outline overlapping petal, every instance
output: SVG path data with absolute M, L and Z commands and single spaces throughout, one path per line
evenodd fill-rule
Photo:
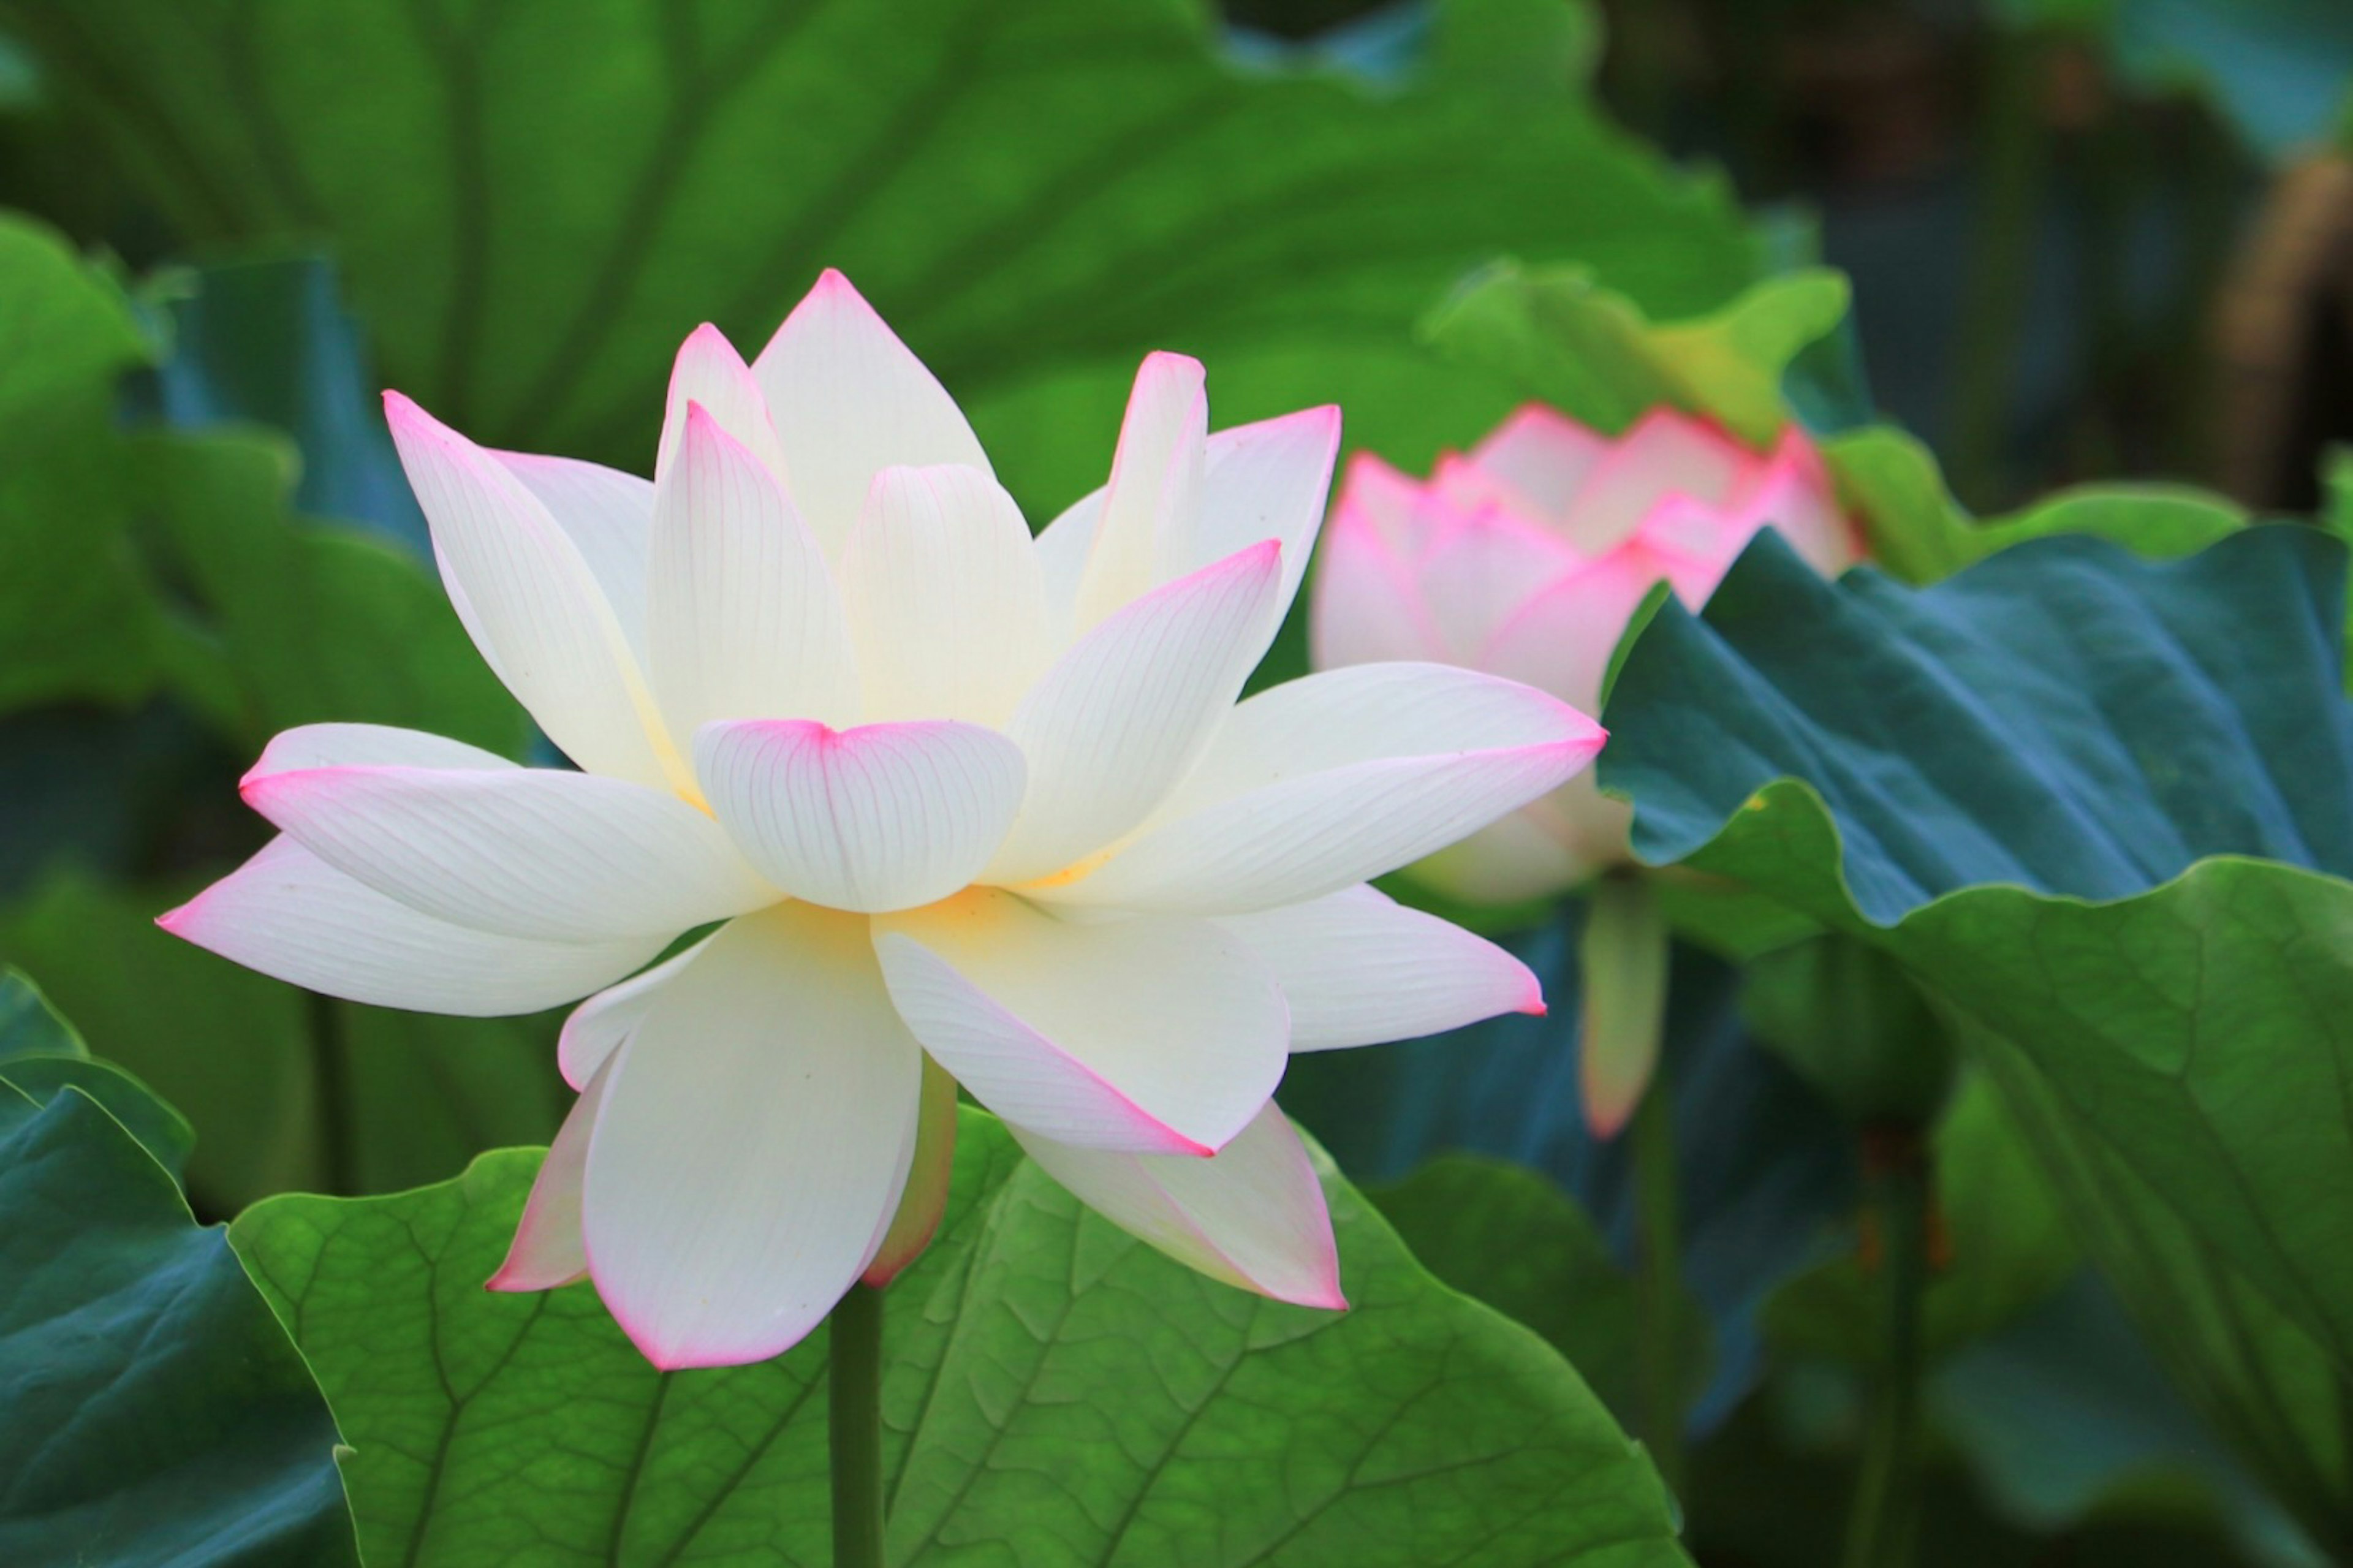
M 1609 448 L 1609 441 L 1593 430 L 1540 404 L 1529 404 L 1520 408 L 1474 447 L 1469 455 L 1474 466 L 1502 481 L 1542 516 L 1565 516 L 1577 492 Z
M 1157 352 L 1145 357 L 1132 388 L 1110 476 L 1075 593 L 1071 630 L 1080 635 L 1177 573 L 1172 570 L 1190 542 L 1188 535 L 1201 503 L 1208 436 L 1205 373 L 1199 363 L 1183 355 Z
M 570 1087 L 584 1092 L 605 1063 L 644 1022 L 663 985 L 682 973 L 709 942 L 708 936 L 670 958 L 598 993 L 580 1004 L 567 1017 L 558 1038 L 558 1068 Z
M 716 823 L 672 795 L 617 780 L 555 770 L 360 766 L 315 768 L 248 778 L 242 790 L 248 804 L 309 850 L 344 874 L 427 916 L 486 932 L 540 941 L 596 942 L 645 935 L 662 940 L 690 927 L 774 902 L 778 893 L 754 874 Z
M 854 527 L 875 475 L 887 467 L 957 464 L 991 471 L 986 455 L 951 396 L 841 274 L 829 268 L 783 323 L 752 366 L 775 424 L 793 500 L 829 558 L 838 553 Z
M 1271 540 L 1282 548 L 1282 574 L 1275 621 L 1279 624 L 1305 573 L 1323 518 L 1339 439 L 1340 410 L 1327 405 L 1222 430 L 1206 437 L 1198 505 L 1189 519 L 1176 518 L 1170 532 L 1158 542 L 1150 586 L 1165 584 L 1257 543 Z M 1075 619 L 1075 603 L 1101 522 L 1107 491 L 1098 490 L 1071 506 L 1039 534 L 1035 544 L 1055 623 L 1066 639 Z
M 490 1016 L 533 1012 L 572 1000 L 615 982 L 658 954 L 664 942 L 656 935 L 575 943 L 500 935 L 427 916 L 336 870 L 290 837 L 281 835 L 228 876 L 158 921 L 164 930 L 233 962 L 311 991 L 365 1004 L 469 1016 Z
M 1211 1159 L 1108 1152 L 1060 1144 L 1015 1125 L 1012 1131 L 1030 1157 L 1080 1200 L 1181 1263 L 1240 1288 L 1295 1304 L 1332 1310 L 1345 1308 L 1329 1215 L 1314 1167 L 1297 1134 L 1281 1110 L 1269 1102 L 1245 1130 Z
M 1419 1037 L 1450 1030 L 1505 1012 L 1542 1013 L 1541 985 L 1524 963 L 1497 945 L 1431 915 L 1402 906 L 1371 887 L 1359 886 L 1306 902 L 1253 914 L 1220 918 L 1216 923 L 1238 937 L 1272 970 L 1289 1005 L 1293 1052 L 1324 1050 Z
M 892 467 L 879 473 L 840 563 L 841 590 L 855 643 L 865 721 L 953 718 L 1001 727 L 1051 659 L 1045 584 L 1038 553 L 1018 508 L 1001 486 L 978 468 L 941 465 L 925 468 Z
M 1288 1009 L 1272 973 L 1242 942 L 1203 921 L 1136 917 L 1083 924 L 1063 921 L 1008 893 L 976 889 L 946 904 L 877 920 L 874 941 L 895 1005 L 923 1046 L 983 1102 L 1008 1121 L 1060 1142 L 1092 1148 L 1202 1155 L 1225 1144 L 1258 1112 L 1280 1079 L 1289 1038 Z
M 759 872 L 786 893 L 836 909 L 876 912 L 933 902 L 968 885 L 997 851 L 1021 805 L 1026 772 L 1021 752 L 1003 735 L 978 726 L 946 721 L 871 725 L 839 732 L 815 721 L 793 720 L 711 725 L 696 739 L 696 766 L 712 810 Z
M 1380 529 L 1352 492 L 1343 498 L 1327 530 L 1311 612 L 1309 646 L 1317 668 L 1395 660 L 1432 660 L 1446 655 L 1446 641 L 1432 618 L 1409 565 L 1390 548 Z
M 610 1078 L 608 1062 L 587 1082 L 556 1134 L 537 1173 L 506 1258 L 486 1283 L 486 1289 L 503 1291 L 526 1291 L 555 1289 L 585 1278 L 588 1268 L 583 1231 L 582 1195 L 590 1136 Z
M 1037 889 L 1039 898 L 1084 906 L 1214 914 L 1245 913 L 1312 900 L 1402 866 L 1556 788 L 1598 753 L 1605 733 L 1584 715 L 1534 689 L 1452 666 L 1386 664 L 1355 666 L 1314 675 L 1260 694 L 1234 710 L 1200 761 L 1147 827 L 1082 876 Z
M 490 665 L 559 748 L 585 769 L 655 786 L 675 785 L 683 776 L 683 760 L 669 746 L 622 624 L 578 547 L 535 495 L 503 464 L 394 392 L 385 394 L 385 406 L 396 446 L 430 526 L 434 545 L 453 605 Z
M 1196 759 L 1246 679 L 1273 612 L 1280 584 L 1279 547 L 1269 542 L 1244 551 L 1129 604 L 1069 648 L 1024 699 L 1006 731 L 1029 762 L 1029 784 L 1021 816 L 985 877 L 994 883 L 1014 883 L 1058 874 L 1134 827 L 1157 805 Z
M 654 686 L 671 734 L 683 748 L 702 725 L 713 721 L 797 717 L 847 724 L 857 718 L 857 679 L 847 621 L 825 560 L 774 474 L 696 405 L 690 405 L 677 459 L 658 484 L 651 550 L 648 637 Z
M 1755 458 L 1719 429 L 1672 409 L 1661 408 L 1642 416 L 1594 466 L 1564 516 L 1563 524 L 1571 543 L 1585 554 L 1599 556 L 1620 543 L 1661 500 L 1676 494 L 1711 505 L 1727 501 Z
M 705 322 L 686 339 L 674 361 L 656 461 L 656 484 L 666 477 L 683 449 L 691 410 L 697 407 L 730 438 L 755 458 L 781 484 L 786 479 L 785 462 L 762 387 L 733 345 L 715 326 Z
M 793 902 L 730 923 L 668 984 L 616 1058 L 589 1142 L 583 1189 L 586 1256 L 600 1295 L 642 1352 L 663 1369 L 741 1363 L 779 1354 L 815 1327 L 871 1261 L 901 1197 L 915 1139 L 921 1052 L 886 997 L 861 920 Z
M 491 449 L 490 454 L 537 499 L 575 545 L 617 618 L 640 668 L 644 668 L 647 579 L 654 497 L 654 485 L 641 477 L 582 460 Z

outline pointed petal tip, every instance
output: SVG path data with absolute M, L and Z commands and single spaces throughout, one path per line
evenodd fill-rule
M 165 932 L 185 938 L 183 928 L 192 919 L 192 912 L 202 897 L 198 897 L 153 917 L 153 923 Z

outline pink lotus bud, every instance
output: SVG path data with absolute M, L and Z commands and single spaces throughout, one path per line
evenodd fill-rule
M 1458 664 L 1536 687 L 1587 712 L 1599 711 L 1609 660 L 1631 615 L 1655 583 L 1665 581 L 1688 607 L 1700 607 L 1755 532 L 1771 525 L 1816 569 L 1833 575 L 1862 556 L 1860 535 L 1840 509 L 1819 453 L 1801 429 L 1789 426 L 1768 455 L 1752 451 L 1711 423 L 1671 409 L 1655 409 L 1614 440 L 1538 405 L 1525 405 L 1469 453 L 1441 455 L 1427 482 L 1411 479 L 1366 453 L 1353 458 L 1327 535 L 1313 603 L 1312 655 L 1319 668 L 1398 658 Z M 1476 902 L 1510 902 L 1560 892 L 1627 857 L 1627 808 L 1599 794 L 1590 773 L 1413 867 L 1416 875 L 1448 895 Z

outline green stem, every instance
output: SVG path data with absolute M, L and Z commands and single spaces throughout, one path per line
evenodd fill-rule
M 1671 1491 L 1681 1494 L 1683 1474 L 1682 1428 L 1684 1402 L 1680 1326 L 1683 1320 L 1683 1293 L 1679 1273 L 1679 1202 L 1673 1131 L 1666 1074 L 1662 1064 L 1654 1068 L 1637 1110 L 1630 1131 L 1638 1227 L 1638 1345 L 1643 1434 L 1657 1469 Z
M 830 1314 L 829 1437 L 834 1568 L 882 1568 L 884 1531 L 880 1409 L 883 1292 L 877 1289 L 855 1283 Z
M 1846 1545 L 1844 1568 L 1906 1568 L 1913 1559 L 1920 1486 L 1920 1397 L 1923 1366 L 1922 1316 L 1928 1270 L 1930 1185 L 1926 1147 L 1917 1130 L 1907 1128 L 1866 1131 L 1864 1159 L 1865 1205 L 1878 1252 L 1875 1278 L 1880 1331 L 1870 1396 L 1869 1426 Z

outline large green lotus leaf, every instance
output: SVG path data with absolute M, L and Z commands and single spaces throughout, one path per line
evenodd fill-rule
M 131 500 L 113 411 L 115 378 L 151 354 L 121 289 L 77 258 L 58 235 L 26 218 L 0 216 L 0 711 L 69 698 L 128 703 L 151 686 L 159 626 L 127 535 Z
M 1722 184 L 1676 177 L 1565 91 L 1489 90 L 1452 71 L 1387 94 L 1338 77 L 1242 69 L 1217 58 L 1208 7 L 1178 0 L 915 0 L 890 5 L 683 7 L 665 0 L 524 0 L 454 11 L 419 0 L 362 0 L 324 11 L 302 0 L 36 0 L 11 7 L 26 38 L 97 122 L 101 151 L 191 242 L 301 235 L 332 240 L 385 378 L 484 440 L 649 467 L 670 355 L 697 321 L 712 319 L 750 352 L 827 264 L 844 268 L 969 408 L 1015 493 L 1045 509 L 1103 481 L 1124 385 L 1145 350 L 1175 347 L 1206 359 L 1220 423 L 1328 400 L 1346 405 L 1356 438 L 1409 461 L 1473 435 L 1507 405 L 1491 380 L 1436 364 L 1406 329 L 1457 276 L 1501 253 L 1586 262 L 1647 309 L 1678 316 L 1715 308 L 1755 274 L 1759 253 Z
M 1636 1280 L 1618 1261 L 1591 1217 L 1548 1175 L 1523 1165 L 1477 1154 L 1448 1152 L 1424 1163 L 1401 1182 L 1366 1192 L 1418 1260 L 1438 1279 L 1536 1331 L 1573 1363 L 1611 1410 L 1630 1420 L 1640 1414 L 1638 1315 L 1641 1306 Z M 1678 1304 L 1683 1360 L 1690 1373 L 1686 1395 L 1696 1399 L 1708 1381 L 1710 1327 L 1697 1302 L 1684 1297 Z
M 554 1066 L 554 1016 L 469 1020 L 371 1008 L 315 996 L 227 963 L 155 929 L 153 917 L 196 889 L 114 888 L 66 873 L 0 915 L 0 957 L 38 975 L 102 1057 L 123 1065 L 185 1110 L 199 1139 L 186 1173 L 192 1194 L 208 1212 L 231 1212 L 259 1197 L 294 1188 L 385 1191 L 440 1178 L 482 1149 L 551 1135 L 569 1098 Z
M 44 1106 L 70 1086 L 97 1101 L 176 1179 L 184 1173 L 193 1142 L 193 1131 L 185 1118 L 128 1073 L 111 1064 L 93 1059 L 77 1032 L 54 1010 L 29 978 L 14 969 L 0 971 L 0 1081 Z
M 104 1109 L 77 1088 L 63 1088 L 45 1106 L 0 1083 L 0 1561 L 17 1563 L 326 1568 L 356 1563 L 353 1528 L 332 1457 L 337 1435 L 318 1387 L 217 1228 L 197 1227 L 168 1173 Z
M 2353 730 L 2340 689 L 2344 548 L 2316 530 L 2279 526 L 2242 531 L 2188 560 L 2151 563 L 2095 539 L 2054 537 L 2012 548 L 1924 591 L 1863 571 L 1826 585 L 1769 534 L 1746 552 L 1701 619 L 1668 605 L 1630 654 L 1610 704 L 1603 784 L 1635 799 L 1637 854 L 1734 877 L 1888 948 L 1990 1040 L 1979 1052 L 2054 1167 L 2102 1173 L 2060 1183 L 2072 1217 L 2195 1396 L 2241 1441 L 2309 1527 L 2331 1535 L 2308 1484 L 2274 1460 L 2295 1452 L 2343 1495 L 2346 1370 L 2353 1361 L 2353 1211 L 2325 1195 L 2353 1190 L 2353 1139 L 2340 1087 L 2353 1060 Z M 2292 1407 L 2326 1425 L 2283 1448 L 2274 1411 Z M 2328 1369 L 2327 1400 L 2283 1392 Z M 2135 1266 L 2158 1250 L 2180 1267 Z
M 1793 358 L 1837 327 L 1846 313 L 1850 289 L 1841 273 L 1814 268 L 1757 282 L 1730 304 L 1695 320 L 1654 324 L 1636 301 L 1598 281 L 1589 268 L 1573 266 L 1532 268 L 1504 262 L 1483 272 L 1432 314 L 1424 330 L 1450 355 L 1495 370 L 1525 393 L 1601 429 L 1619 431 L 1661 403 L 1715 417 L 1749 442 L 1767 443 L 1789 416 L 1781 384 Z
M 87 1058 L 90 1052 L 79 1035 L 48 1002 L 37 984 L 19 970 L 0 970 L 0 1061 L 23 1057 Z
M 526 736 L 522 713 L 475 650 L 439 584 L 406 552 L 350 529 L 301 521 L 288 510 L 293 455 L 281 437 L 246 432 L 144 435 L 132 445 L 139 498 L 161 552 L 190 596 L 196 626 L 179 643 L 174 670 L 227 731 L 255 754 L 272 733 L 301 724 L 322 721 L 371 722 L 426 730 L 510 754 L 520 754 Z
M 1199 1279 L 1089 1214 L 1025 1161 L 990 1117 L 962 1113 L 952 1207 L 930 1252 L 891 1289 L 886 1315 L 885 1462 L 895 1563 L 1681 1563 L 1665 1497 L 1649 1466 L 1567 1366 L 1532 1333 L 1450 1290 L 1419 1268 L 1377 1214 L 1335 1177 L 1327 1181 L 1353 1310 L 1340 1316 L 1278 1306 Z M 780 1359 L 740 1369 L 659 1373 L 636 1354 L 585 1284 L 543 1296 L 495 1296 L 480 1288 L 507 1247 L 539 1155 L 506 1150 L 438 1186 L 375 1200 L 278 1197 L 240 1217 L 232 1237 L 320 1375 L 352 1448 L 344 1470 L 368 1560 L 457 1565 L 824 1561 L 828 1542 L 823 1333 Z
M 2186 486 L 2158 483 L 2088 486 L 2064 490 L 2009 516 L 1979 521 L 1970 518 L 1952 497 L 1932 455 L 1915 437 L 1878 426 L 1832 437 L 1824 451 L 1846 503 L 1865 525 L 1872 560 L 1891 574 L 1915 584 L 1931 583 L 2012 545 L 2057 534 L 2082 533 L 2112 540 L 2147 556 L 2164 558 L 2195 553 L 2246 522 L 2244 510 L 2223 498 Z

